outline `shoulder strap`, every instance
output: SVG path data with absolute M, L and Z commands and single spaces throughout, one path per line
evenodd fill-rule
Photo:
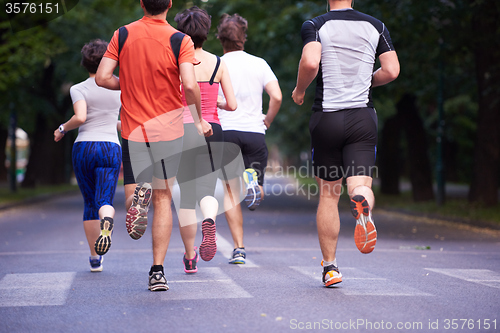
M 217 61 L 214 71 L 210 80 L 209 83 L 211 85 L 213 84 L 217 73 L 219 68 L 220 64 L 221 61 L 219 56 L 216 56 L 217 60 Z
M 119 46 L 118 54 L 120 54 L 122 49 L 125 42 L 128 37 L 128 31 L 126 27 L 124 26 L 122 26 L 119 30 L 118 42 Z
M 171 36 L 170 41 L 173 52 L 178 66 L 179 64 L 179 58 L 181 45 L 184 38 L 185 34 L 180 32 L 176 32 Z

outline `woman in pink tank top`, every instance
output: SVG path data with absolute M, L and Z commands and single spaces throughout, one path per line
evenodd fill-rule
M 177 29 L 191 37 L 195 48 L 195 56 L 201 63 L 195 67 L 195 74 L 200 87 L 202 114 L 203 119 L 211 124 L 213 131 L 213 135 L 209 137 L 203 137 L 198 134 L 183 91 L 184 115 L 184 124 L 183 151 L 177 178 L 181 193 L 180 208 L 178 212 L 181 236 L 185 247 L 185 253 L 183 259 L 185 273 L 197 273 L 198 254 L 194 245 L 197 228 L 197 220 L 195 208 L 198 202 L 203 215 L 202 230 L 202 241 L 199 249 L 200 257 L 207 262 L 212 259 L 216 252 L 215 220 L 218 212 L 219 205 L 214 196 L 218 173 L 221 164 L 223 149 L 223 134 L 217 112 L 217 107 L 230 111 L 234 111 L 237 105 L 227 68 L 223 61 L 217 56 L 204 50 L 202 46 L 207 38 L 211 23 L 211 19 L 207 12 L 195 6 L 176 15 Z M 226 101 L 218 101 L 219 87 L 223 91 Z

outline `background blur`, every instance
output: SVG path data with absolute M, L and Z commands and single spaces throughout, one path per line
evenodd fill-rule
M 377 192 L 398 199 L 407 184 L 409 190 L 408 199 L 414 202 L 431 202 L 439 207 L 447 204 L 446 186 L 454 185 L 466 192 L 462 200 L 475 209 L 498 208 L 500 125 L 500 0 L 355 0 L 354 8 L 384 21 L 389 30 L 401 64 L 401 73 L 398 79 L 386 86 L 374 89 L 373 96 L 379 119 L 379 132 Z M 90 40 L 100 38 L 109 41 L 115 29 L 142 17 L 143 13 L 138 0 L 81 0 L 65 14 L 43 25 L 14 33 L 4 10 L 0 11 L 0 173 L 0 184 L 14 191 L 13 182 L 21 189 L 69 183 L 72 175 L 71 148 L 77 131 L 68 134 L 61 143 L 53 143 L 53 131 L 73 114 L 69 90 L 70 86 L 86 79 L 87 73 L 80 64 L 80 48 Z M 273 167 L 300 166 L 308 163 L 309 155 L 308 123 L 315 83 L 311 85 L 303 106 L 296 106 L 290 97 L 295 84 L 302 45 L 300 31 L 303 21 L 326 12 L 326 1 L 205 0 L 185 1 L 175 0 L 167 20 L 175 27 L 174 17 L 177 12 L 194 5 L 206 9 L 212 16 L 212 31 L 204 48 L 221 56 L 222 49 L 216 37 L 216 28 L 223 13 L 238 13 L 249 21 L 248 39 L 244 50 L 267 60 L 279 79 L 284 98 L 281 110 L 268 132 L 267 137 Z M 9 127 L 11 139 L 17 131 L 18 149 L 14 150 L 9 139 Z M 14 156 L 18 163 L 9 173 L 10 161 Z M 24 132 L 11 130 L 20 127 Z

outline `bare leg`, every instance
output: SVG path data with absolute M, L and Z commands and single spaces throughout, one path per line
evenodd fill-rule
M 375 201 L 373 192 L 371 188 L 372 182 L 372 178 L 367 176 L 354 176 L 347 178 L 348 191 L 351 198 L 351 210 L 356 220 L 356 224 L 354 238 L 355 243 L 360 252 L 367 254 L 372 252 L 375 246 L 377 239 L 377 232 L 371 216 L 371 209 L 373 209 Z M 365 200 L 362 199 L 355 196 L 362 196 Z
M 204 219 L 210 218 L 215 221 L 217 215 L 218 209 L 218 201 L 212 196 L 206 196 L 200 200 L 200 206 Z
M 125 206 L 126 210 L 128 210 L 132 204 L 134 192 L 137 185 L 138 184 L 128 184 L 124 186 L 125 192 Z
M 240 203 L 240 193 L 241 187 L 239 178 L 235 178 L 225 183 L 225 195 L 224 200 L 225 214 L 233 239 L 234 244 L 234 248 L 244 247 L 243 238 L 243 218 Z
M 374 194 L 371 188 L 372 186 L 372 178 L 368 176 L 351 176 L 346 179 L 349 197 L 353 198 L 352 197 L 356 195 L 360 195 L 364 196 L 367 201 L 369 205 L 370 209 L 373 209 L 375 202 Z
M 197 228 L 196 213 L 194 209 L 180 209 L 178 214 L 179 220 L 180 233 L 182 238 L 185 249 L 185 255 L 186 259 L 192 259 L 195 255 L 194 247 Z
M 109 217 L 114 218 L 115 212 L 115 210 L 113 206 L 109 205 L 103 205 L 99 210 L 99 215 L 100 219 L 103 219 L 105 217 Z
M 153 265 L 163 265 L 169 244 L 172 230 L 172 213 L 171 206 L 172 194 L 171 190 L 175 176 L 165 181 L 153 177 L 153 189 L 152 201 L 154 209 L 152 228 Z
M 340 229 L 340 221 L 338 209 L 338 204 L 340 196 L 342 192 L 342 179 L 330 182 L 320 179 L 316 177 L 320 190 L 320 199 L 317 212 L 317 227 L 320 246 L 324 261 L 334 261 L 336 258 L 336 250 L 338 241 L 338 237 Z
M 97 254 L 95 250 L 95 243 L 100 234 L 101 231 L 100 226 L 100 220 L 85 220 L 87 221 L 83 221 L 84 228 L 86 236 L 90 250 L 90 252 L 92 256 L 97 256 Z

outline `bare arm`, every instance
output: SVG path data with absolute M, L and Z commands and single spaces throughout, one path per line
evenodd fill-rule
M 198 84 L 196 80 L 194 69 L 194 65 L 188 62 L 184 62 L 179 65 L 180 74 L 182 83 L 184 88 L 186 100 L 188 106 L 191 112 L 194 122 L 197 127 L 198 131 L 200 135 L 208 136 L 212 135 L 212 130 L 211 125 L 202 118 L 201 109 L 201 103 L 200 90 Z
M 282 93 L 278 81 L 272 81 L 267 83 L 265 87 L 265 91 L 267 92 L 270 97 L 269 105 L 268 110 L 264 119 L 265 128 L 269 128 L 280 108 L 282 101 Z
M 307 88 L 315 78 L 318 72 L 321 59 L 321 53 L 322 47 L 320 42 L 309 42 L 304 46 L 299 64 L 299 66 L 296 86 L 292 93 L 292 97 L 295 103 L 299 105 L 302 105 L 304 101 L 305 92 Z
M 62 124 L 64 126 L 64 130 L 67 132 L 71 130 L 75 129 L 82 125 L 86 121 L 87 111 L 87 106 L 86 101 L 82 99 L 78 101 L 73 104 L 74 114 L 66 123 Z M 59 131 L 57 128 L 54 132 L 54 141 L 57 142 L 63 138 L 64 134 Z
M 224 101 L 220 102 L 218 100 L 217 106 L 222 109 L 229 111 L 234 111 L 237 107 L 237 103 L 236 99 L 227 67 L 223 61 L 221 61 L 221 68 L 222 74 L 220 82 L 221 82 L 221 86 L 225 99 L 225 103 Z
M 103 57 L 99 65 L 95 78 L 96 84 L 101 87 L 113 90 L 120 90 L 120 85 L 119 78 L 112 74 L 116 68 L 119 62 L 110 58 Z
M 373 77 L 372 83 L 372 87 L 382 86 L 394 80 L 398 77 L 400 70 L 400 66 L 399 61 L 397 55 L 395 51 L 389 51 L 384 53 L 379 56 L 379 60 L 381 65 L 381 67 L 374 72 Z

